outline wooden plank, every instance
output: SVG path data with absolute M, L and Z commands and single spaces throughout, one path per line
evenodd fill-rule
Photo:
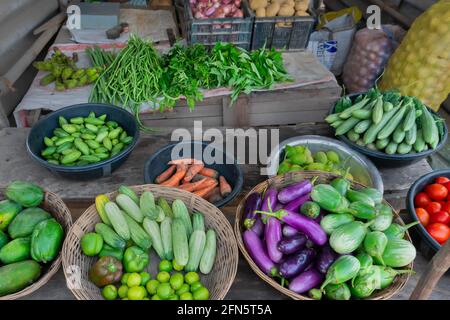
M 250 124 L 249 119 L 249 110 L 248 112 L 249 104 L 249 97 L 245 95 L 241 95 L 235 103 L 230 107 L 230 97 L 224 97 L 223 100 L 222 111 L 223 109 L 223 125 L 233 127 L 245 127 Z
M 223 125 L 223 121 L 222 116 L 217 117 L 215 116 L 210 117 L 197 117 L 181 118 L 159 119 L 147 119 L 143 116 L 142 121 L 145 125 L 152 127 L 163 128 L 186 128 L 193 127 L 194 121 L 201 120 L 203 127 L 219 127 Z
M 196 106 L 194 110 L 190 111 L 188 107 L 175 107 L 171 110 L 167 110 L 163 112 L 158 111 L 150 112 L 145 112 L 140 114 L 143 119 L 156 119 L 154 120 L 163 119 L 188 118 L 197 118 L 217 116 L 222 117 L 222 104 L 219 105 Z
M 319 100 L 325 97 L 335 97 L 338 99 L 342 90 L 340 86 L 336 85 L 335 86 L 323 87 L 308 86 L 294 90 L 295 89 L 286 90 L 262 92 L 255 92 L 250 94 L 251 102 L 271 102 L 283 100 L 294 99 L 300 99 L 299 102 L 300 104 L 304 98 L 315 98 Z
M 254 113 L 249 115 L 249 126 L 258 126 L 267 125 L 267 123 L 271 123 L 275 125 L 281 125 L 294 124 L 300 122 L 313 122 L 322 121 L 325 117 L 328 112 L 327 108 L 320 110 L 310 110 L 291 112 L 283 112 L 270 114 L 268 117 L 267 114 L 260 114 Z
M 325 97 L 319 100 L 317 98 L 295 99 L 289 99 L 272 102 L 264 102 L 254 103 L 252 101 L 249 105 L 248 112 L 251 114 L 276 114 L 288 112 L 299 111 L 305 112 L 306 111 L 310 112 L 311 111 L 324 110 L 328 112 L 333 104 L 337 101 L 337 97 Z M 272 118 L 270 118 L 266 123 L 272 123 Z M 303 119 L 297 119 L 299 120 L 294 122 L 303 122 Z M 324 119 L 315 119 L 318 121 L 322 121 Z

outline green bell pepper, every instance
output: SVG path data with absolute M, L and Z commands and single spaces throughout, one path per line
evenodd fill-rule
M 99 257 L 107 256 L 111 256 L 121 261 L 123 260 L 123 253 L 124 255 L 123 249 L 114 248 L 106 244 L 104 244 L 103 247 L 98 255 L 99 255 Z
M 103 244 L 103 240 L 102 236 L 96 233 L 92 232 L 90 233 L 85 233 L 81 239 L 81 247 L 84 254 L 88 256 L 94 256 L 98 254 L 102 250 Z
M 124 254 L 124 258 L 123 261 L 125 270 L 129 273 L 134 272 L 142 272 L 144 269 L 149 263 L 149 256 L 147 252 L 136 246 L 132 246 L 128 248 L 127 248 Z

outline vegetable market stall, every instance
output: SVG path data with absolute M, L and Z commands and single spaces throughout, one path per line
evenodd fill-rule
M 170 142 L 170 130 L 162 130 L 152 135 L 142 135 L 137 147 L 125 164 L 110 177 L 92 181 L 75 181 L 58 178 L 30 161 L 24 146 L 28 129 L 17 129 L 10 128 L 0 131 L 0 138 L 2 142 L 0 146 L 0 184 L 5 186 L 10 180 L 21 179 L 38 182 L 47 189 L 60 195 L 71 210 L 75 221 L 85 209 L 92 204 L 96 195 L 100 189 L 106 192 L 115 190 L 121 185 L 135 185 L 144 183 L 143 168 L 145 162 L 152 153 Z M 420 176 L 432 170 L 426 161 L 423 160 L 400 170 L 380 168 L 385 187 L 385 198 L 398 210 L 405 209 L 405 199 L 406 193 L 411 184 Z M 244 259 L 240 258 L 237 276 L 226 299 L 284 299 L 283 295 L 262 282 L 252 271 Z M 242 197 L 254 186 L 266 178 L 260 175 L 259 165 L 241 165 L 244 172 L 244 188 L 239 197 L 222 209 L 226 217 L 233 223 L 237 205 Z M 74 299 L 67 286 L 61 269 L 56 276 L 44 287 L 28 297 L 30 299 Z M 296 126 L 284 126 L 280 128 L 280 141 L 293 136 L 313 133 L 328 136 L 333 135 L 326 124 L 309 123 Z M 407 299 L 427 266 L 427 252 L 418 246 L 419 250 L 415 263 L 416 274 L 411 277 L 406 287 L 393 298 L 398 299 Z M 431 299 L 448 299 L 450 295 L 450 279 L 449 275 L 444 275 L 433 292 Z M 408 216 L 402 215 L 406 222 Z

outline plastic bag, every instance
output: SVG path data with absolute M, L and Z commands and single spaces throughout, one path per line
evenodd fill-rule
M 406 32 L 401 27 L 394 25 L 383 25 L 381 30 L 374 29 L 372 30 L 365 28 L 360 30 L 355 34 L 352 47 L 344 65 L 342 77 L 347 93 L 356 92 L 362 92 L 366 91 L 375 85 L 376 80 L 381 74 L 387 61 L 396 48 Z

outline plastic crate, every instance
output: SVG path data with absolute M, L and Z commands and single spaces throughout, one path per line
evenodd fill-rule
M 216 42 L 227 42 L 232 43 L 239 47 L 249 50 L 251 49 L 251 43 L 253 27 L 253 16 L 246 1 L 241 1 L 241 7 L 244 13 L 244 18 L 229 18 L 207 19 L 194 19 L 191 8 L 188 0 L 185 0 L 184 4 L 185 8 L 185 31 L 187 42 L 190 44 L 200 43 L 210 47 L 214 46 Z
M 252 44 L 251 49 L 253 50 L 258 49 L 266 45 L 266 48 L 273 48 L 289 50 L 301 50 L 307 47 L 310 35 L 312 32 L 316 22 L 315 14 L 308 16 L 276 17 L 254 17 L 254 22 Z M 252 11 L 251 15 L 255 15 Z

